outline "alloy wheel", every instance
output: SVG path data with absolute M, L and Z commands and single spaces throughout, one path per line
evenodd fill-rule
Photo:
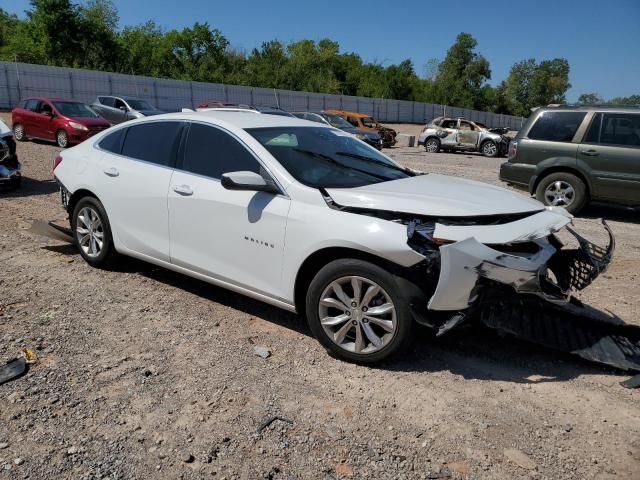
M 24 139 L 24 127 L 20 124 L 16 124 L 13 129 L 14 136 L 16 140 L 20 141 Z
M 496 155 L 497 151 L 497 147 L 495 143 L 493 142 L 486 142 L 483 146 L 483 154 L 486 156 L 491 157 Z
M 56 136 L 58 146 L 59 146 L 63 148 L 67 147 L 68 143 L 68 137 L 66 132 L 62 130 L 59 130 Z
M 427 141 L 426 147 L 426 151 L 430 153 L 436 153 L 439 149 L 439 142 L 436 140 L 432 139 L 432 140 Z
M 575 191 L 571 184 L 562 180 L 558 180 L 548 185 L 544 193 L 544 197 L 548 205 L 557 206 L 567 206 L 571 205 L 575 198 Z
M 78 214 L 76 225 L 76 235 L 79 246 L 88 257 L 95 258 L 99 256 L 102 250 L 104 237 L 104 230 L 102 222 L 97 212 L 92 207 L 83 207 Z
M 382 287 L 371 280 L 358 276 L 344 276 L 333 281 L 325 288 L 320 298 L 318 309 L 321 326 L 328 337 L 337 345 L 347 351 L 359 354 L 368 354 L 381 350 L 391 341 L 396 333 L 397 324 L 395 307 L 389 295 Z

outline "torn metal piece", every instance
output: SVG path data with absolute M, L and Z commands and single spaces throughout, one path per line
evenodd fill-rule
M 620 382 L 621 385 L 626 388 L 631 389 L 639 388 L 640 386 L 640 374 L 639 374 L 632 377 L 622 382 Z
M 0 367 L 0 385 L 20 377 L 27 372 L 27 360 L 23 357 L 19 357 L 10 361 L 2 367 Z
M 480 318 L 481 322 L 488 327 L 514 336 L 517 338 L 560 351 L 571 353 L 587 360 L 612 366 L 623 370 L 640 372 L 640 327 L 624 323 L 616 317 L 612 317 L 589 306 L 568 304 L 564 305 L 553 304 L 531 295 L 518 296 L 497 290 L 484 295 L 480 304 L 481 311 Z

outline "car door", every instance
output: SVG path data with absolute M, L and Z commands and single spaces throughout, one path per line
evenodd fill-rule
M 38 131 L 40 132 L 37 137 L 48 140 L 55 140 L 56 124 L 54 116 L 55 112 L 50 102 L 42 100 L 39 105 L 37 115 Z
M 578 150 L 578 161 L 590 172 L 592 180 L 593 196 L 601 199 L 614 200 L 636 203 L 640 203 L 640 113 L 616 112 L 596 112 L 587 132 Z
M 223 187 L 220 180 L 223 173 L 235 171 L 251 171 L 262 174 L 266 179 L 271 176 L 248 148 L 229 132 L 211 125 L 194 122 L 190 125 L 180 162 L 172 177 L 169 193 L 170 250 L 172 263 L 226 283 L 282 298 L 284 294 L 281 285 L 282 260 L 284 249 L 285 231 L 290 202 L 286 195 L 251 191 L 228 190 Z
M 182 130 L 186 123 L 177 121 L 148 121 L 117 130 L 100 141 L 98 147 L 105 152 L 100 162 L 101 170 L 98 174 L 98 182 L 99 196 L 105 207 L 115 236 L 126 249 L 141 255 L 169 262 L 169 233 L 167 203 L 167 194 Z
M 114 98 L 114 103 L 111 109 L 111 114 L 113 119 L 113 123 L 121 123 L 128 120 L 133 117 L 128 114 L 129 108 L 125 101 L 119 98 Z
M 448 134 L 440 139 L 442 147 L 446 148 L 456 146 L 458 139 L 458 124 L 457 120 L 453 119 L 446 119 L 441 122 L 441 129 L 445 131 Z
M 103 117 L 103 118 L 111 123 L 114 123 L 113 118 L 113 113 L 112 109 L 114 101 L 114 97 L 104 96 L 99 96 L 97 102 L 91 106 Z
M 466 148 L 471 148 L 475 149 L 477 147 L 479 136 L 479 132 L 473 124 L 467 121 L 461 120 L 459 122 L 457 133 L 457 143 Z
M 17 119 L 13 119 L 14 123 L 22 123 L 24 130 L 28 136 L 37 136 L 36 133 L 38 131 L 38 127 L 36 124 L 36 117 L 39 104 L 39 100 L 35 99 L 29 99 L 24 102 L 24 108 L 20 112 L 20 117 Z

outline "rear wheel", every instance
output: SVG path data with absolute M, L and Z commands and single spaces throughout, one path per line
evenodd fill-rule
M 68 135 L 65 130 L 59 130 L 56 134 L 56 142 L 58 146 L 62 148 L 66 148 L 69 144 Z
M 74 242 L 78 248 L 82 257 L 91 265 L 95 267 L 102 268 L 109 266 L 113 261 L 116 255 L 109 222 L 108 218 L 103 206 L 100 201 L 93 197 L 84 197 L 77 202 L 72 215 L 72 229 L 74 237 Z
M 355 259 L 341 259 L 329 263 L 318 272 L 308 288 L 306 303 L 307 320 L 314 335 L 325 348 L 340 358 L 358 363 L 373 363 L 378 362 L 406 348 L 410 342 L 414 323 L 408 307 L 391 274 L 375 264 Z
M 429 138 L 425 143 L 425 150 L 430 153 L 437 153 L 440 149 L 441 143 L 439 139 L 435 138 Z
M 546 205 L 553 206 L 561 206 L 574 215 L 583 208 L 587 200 L 587 190 L 583 181 L 575 175 L 565 172 L 556 172 L 548 175 L 541 180 L 536 189 L 536 198 Z
M 14 137 L 16 141 L 25 141 L 26 139 L 26 133 L 23 125 L 18 123 L 17 123 L 13 125 L 13 131 Z

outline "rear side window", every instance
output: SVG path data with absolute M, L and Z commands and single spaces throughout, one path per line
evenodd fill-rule
M 148 122 L 128 127 L 126 131 L 122 148 L 122 155 L 132 158 L 164 166 L 171 166 L 173 165 L 180 136 L 182 122 Z
M 195 123 L 190 126 L 184 153 L 182 170 L 216 179 L 220 179 L 223 173 L 238 171 L 251 171 L 260 174 L 260 164 L 246 148 L 237 140 L 229 134 L 217 128 Z
M 538 118 L 535 123 L 531 128 L 527 136 L 529 139 L 550 141 L 563 142 L 571 142 L 577 130 L 585 117 L 586 112 L 556 112 L 544 111 Z
M 36 111 L 38 107 L 39 101 L 35 99 L 29 99 L 24 102 L 24 108 L 35 112 Z
M 121 153 L 122 145 L 122 141 L 124 137 L 124 133 L 126 129 L 121 128 L 107 135 L 99 142 L 98 146 L 102 149 L 112 153 L 119 154 Z
M 621 146 L 640 147 L 640 114 L 622 113 L 598 113 L 594 118 L 583 142 L 587 143 Z
M 454 129 L 457 128 L 457 120 L 445 120 L 441 122 L 441 127 L 444 128 Z
M 113 107 L 115 98 L 111 97 L 98 97 L 101 104 L 106 106 Z
M 347 121 L 352 124 L 352 125 L 357 127 L 359 124 L 358 119 L 353 117 L 347 117 Z

